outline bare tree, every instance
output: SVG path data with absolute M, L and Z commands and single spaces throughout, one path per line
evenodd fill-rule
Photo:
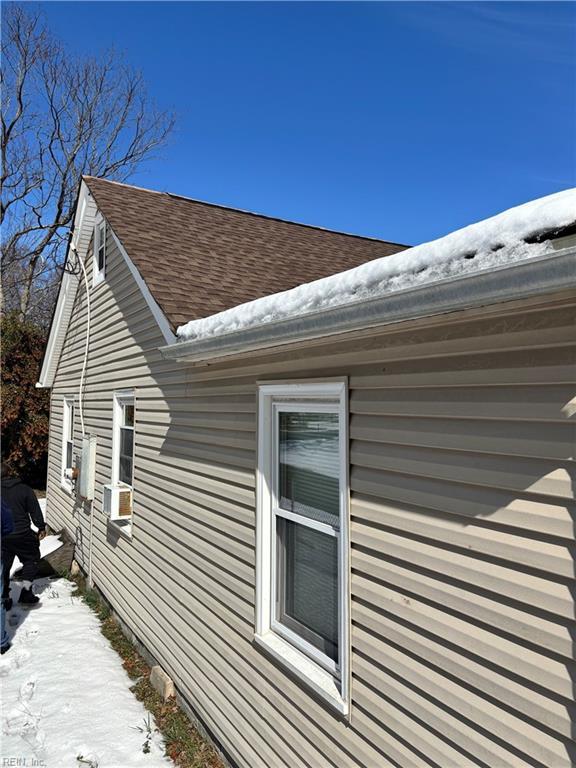
M 24 317 L 47 331 L 51 321 L 52 313 L 58 292 L 61 273 L 53 259 L 38 264 L 32 278 L 32 287 L 29 294 L 26 312 L 22 316 L 21 309 L 23 288 L 29 284 L 29 273 L 30 261 L 16 249 L 3 250 L 1 283 L 2 295 L 2 310 L 3 314 L 14 312 L 22 319 Z
M 43 301 L 41 291 L 48 295 L 62 261 L 81 176 L 86 174 L 123 181 L 166 140 L 173 126 L 173 115 L 157 110 L 149 101 L 141 75 L 126 65 L 114 51 L 99 59 L 73 57 L 47 30 L 39 14 L 31 14 L 20 5 L 9 3 L 4 6 L 2 25 L 2 56 L 1 79 L 3 96 L 0 147 L 2 165 L 0 219 L 2 230 L 2 266 L 5 309 L 17 309 L 22 318 L 30 316 Z

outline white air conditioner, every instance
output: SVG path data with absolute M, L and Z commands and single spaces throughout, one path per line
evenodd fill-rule
M 113 485 L 105 485 L 103 488 L 103 511 L 111 520 L 126 519 L 132 516 L 132 490 L 129 486 Z

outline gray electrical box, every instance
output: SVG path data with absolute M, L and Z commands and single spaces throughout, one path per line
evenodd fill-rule
M 85 435 L 82 439 L 82 450 L 80 471 L 79 484 L 79 495 L 83 498 L 91 501 L 94 499 L 95 479 L 96 447 L 96 435 Z

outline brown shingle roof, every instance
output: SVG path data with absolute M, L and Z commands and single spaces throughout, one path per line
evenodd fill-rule
M 124 246 L 155 299 L 174 328 L 191 320 L 211 315 L 234 306 L 357 266 L 365 262 L 403 250 L 406 246 L 336 232 L 149 190 L 87 176 L 85 180 L 100 210 Z

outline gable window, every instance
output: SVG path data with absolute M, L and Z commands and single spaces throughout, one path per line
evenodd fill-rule
M 72 475 L 73 471 L 74 453 L 74 414 L 75 410 L 73 397 L 64 397 L 63 402 L 62 443 L 61 478 L 61 484 L 64 489 L 71 492 L 73 488 L 73 479 Z
M 94 252 L 93 267 L 93 284 L 97 285 L 105 279 L 106 263 L 106 221 L 101 217 L 96 223 L 94 232 L 93 245 Z
M 105 513 L 128 533 L 131 531 L 133 487 L 134 453 L 134 419 L 135 415 L 134 396 L 133 391 L 122 391 L 114 394 L 113 407 L 113 439 L 111 484 L 104 486 L 104 499 L 103 504 Z
M 346 385 L 341 382 L 261 385 L 259 393 L 259 424 L 256 641 L 272 655 L 300 677 L 342 714 L 347 714 L 349 633 L 348 628 L 348 498 Z

